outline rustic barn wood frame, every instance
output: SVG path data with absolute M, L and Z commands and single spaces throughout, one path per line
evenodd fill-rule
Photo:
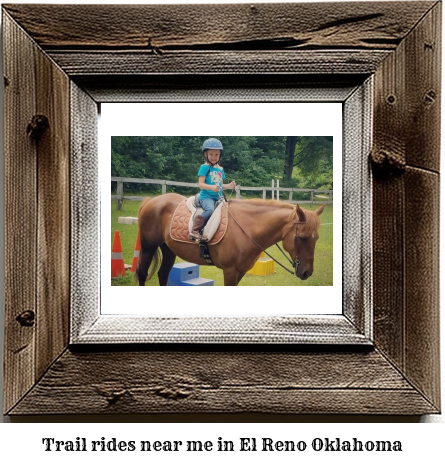
M 97 413 L 286 413 L 423 414 L 440 412 L 438 271 L 439 261 L 439 157 L 441 42 L 441 2 L 406 2 L 363 3 L 144 6 L 124 5 L 2 5 L 5 112 L 5 366 L 4 411 L 8 415 Z M 372 168 L 372 322 L 363 321 L 363 311 L 351 322 L 359 332 L 369 324 L 368 344 L 230 345 L 70 344 L 70 303 L 79 286 L 90 284 L 71 279 L 71 261 L 82 243 L 71 230 L 79 224 L 89 225 L 91 213 L 71 206 L 72 179 L 82 183 L 83 172 L 72 172 L 72 156 L 80 157 L 82 166 L 95 171 L 96 125 L 90 124 L 100 102 L 137 99 L 156 92 L 186 93 L 198 89 L 234 88 L 239 92 L 257 87 L 273 89 L 362 87 L 372 80 L 372 137 L 369 158 Z M 81 111 L 86 124 L 72 123 Z M 86 306 L 91 305 L 91 296 L 82 293 Z

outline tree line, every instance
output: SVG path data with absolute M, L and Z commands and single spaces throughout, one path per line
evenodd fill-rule
M 201 150 L 204 140 L 210 137 L 216 137 L 222 142 L 224 149 L 220 163 L 225 170 L 228 182 L 234 179 L 239 185 L 250 186 L 269 186 L 271 179 L 280 179 L 281 187 L 292 187 L 322 189 L 333 189 L 333 138 L 328 136 L 117 136 L 113 136 L 111 142 L 111 175 L 121 177 L 162 179 L 185 182 L 196 182 L 198 169 L 204 161 Z

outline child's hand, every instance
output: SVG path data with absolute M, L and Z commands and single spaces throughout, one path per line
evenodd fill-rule
M 212 190 L 215 192 L 219 193 L 220 189 L 221 188 L 217 185 L 214 185 Z
M 237 186 L 236 185 L 235 181 L 231 181 L 233 182 L 229 183 L 228 187 L 229 189 L 233 189 Z

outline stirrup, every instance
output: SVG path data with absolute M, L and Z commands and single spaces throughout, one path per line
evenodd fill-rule
M 190 234 L 189 232 L 189 240 L 195 241 L 196 242 L 200 242 L 202 240 L 202 236 L 199 232 L 196 236 L 191 232 Z

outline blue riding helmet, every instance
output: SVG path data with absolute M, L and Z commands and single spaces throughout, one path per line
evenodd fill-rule
M 203 144 L 202 149 L 203 152 L 208 149 L 217 149 L 222 151 L 223 150 L 223 146 L 221 142 L 218 139 L 214 138 L 209 138 L 211 139 L 207 139 Z
M 220 150 L 221 151 L 220 158 L 218 162 L 220 161 L 222 154 L 223 146 L 221 142 L 217 139 L 215 138 L 211 138 L 204 141 L 202 148 L 202 151 L 206 162 L 213 166 L 215 166 L 215 164 L 211 163 L 208 158 L 206 152 L 206 151 L 210 149 Z

